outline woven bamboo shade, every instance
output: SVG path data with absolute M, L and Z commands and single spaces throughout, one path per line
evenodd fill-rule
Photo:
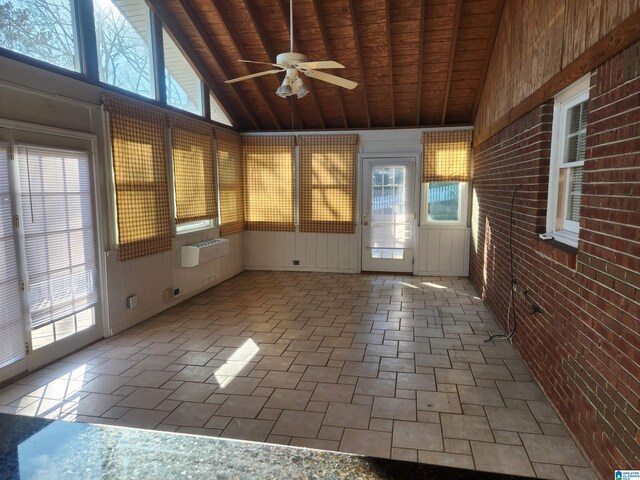
M 178 115 L 172 114 L 168 116 L 171 129 L 171 136 L 174 176 L 176 211 L 176 223 L 181 224 L 201 220 L 217 218 L 217 210 L 215 190 L 215 178 L 213 146 L 214 131 L 210 125 Z
M 278 231 L 294 231 L 294 136 L 260 136 L 258 137 L 243 137 L 243 173 L 244 195 L 245 230 Z
M 456 130 L 452 131 L 440 131 L 424 132 L 422 141 L 423 145 L 423 169 L 422 182 L 468 182 L 470 177 L 471 143 L 473 133 L 469 130 Z
M 116 196 L 119 252 L 119 259 L 122 261 L 171 250 L 171 234 L 170 211 L 165 154 L 165 120 L 162 112 L 139 102 L 105 94 L 102 102 L 109 113 Z
M 242 143 L 239 135 L 218 128 L 216 132 L 219 185 L 221 236 L 226 236 L 244 231 L 244 209 L 242 167 Z
M 305 135 L 299 137 L 300 172 L 299 181 L 299 227 L 301 232 L 338 233 L 355 234 L 356 175 L 358 135 Z

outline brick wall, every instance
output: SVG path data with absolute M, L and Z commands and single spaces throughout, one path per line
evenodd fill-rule
M 511 282 L 509 272 L 509 209 L 512 193 L 518 184 L 523 184 L 516 197 L 514 220 L 514 270 L 520 287 L 529 290 L 526 298 L 516 297 L 518 329 L 514 342 L 548 395 L 603 477 L 610 478 L 615 468 L 640 469 L 640 66 L 640 46 L 638 42 L 592 72 L 591 79 L 580 241 L 577 251 L 557 244 L 536 240 L 535 234 L 545 232 L 552 117 L 552 102 L 541 106 L 477 147 L 474 160 L 474 198 L 470 278 L 505 329 Z M 533 302 L 542 307 L 544 313 L 532 314 L 526 310 Z

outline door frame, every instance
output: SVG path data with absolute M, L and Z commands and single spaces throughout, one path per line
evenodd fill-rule
M 419 244 L 418 233 L 419 219 L 421 214 L 420 207 L 420 186 L 419 170 L 421 163 L 421 152 L 377 152 L 373 153 L 358 153 L 358 181 L 357 208 L 358 216 L 357 223 L 360 233 L 358 241 L 358 271 L 362 273 L 362 262 L 364 249 L 363 242 L 364 236 L 362 230 L 362 222 L 364 206 L 364 179 L 365 162 L 372 159 L 372 163 L 383 163 L 387 160 L 405 161 L 414 164 L 414 174 L 413 197 L 414 207 L 413 211 L 412 234 L 413 267 L 411 273 L 415 275 L 417 271 L 418 262 L 416 262 L 417 250 Z
M 0 383 L 24 372 L 30 372 L 55 361 L 59 358 L 83 347 L 92 342 L 108 336 L 108 303 L 106 273 L 106 263 L 101 212 L 107 212 L 103 199 L 101 184 L 100 160 L 97 135 L 89 133 L 17 121 L 0 118 L 0 128 L 9 130 L 9 137 L 7 141 L 10 147 L 34 143 L 14 137 L 14 132 L 23 132 L 26 136 L 37 135 L 56 137 L 61 140 L 66 139 L 84 142 L 88 145 L 89 164 L 92 186 L 92 206 L 94 210 L 94 227 L 96 263 L 100 285 L 100 301 L 95 313 L 99 316 L 97 328 L 79 332 L 36 351 L 32 349 L 30 328 L 25 320 L 24 325 L 26 337 L 29 347 L 26 358 L 6 367 L 0 377 Z M 77 147 L 68 146 L 69 147 L 59 147 L 77 151 Z M 39 146 L 47 147 L 46 138 Z

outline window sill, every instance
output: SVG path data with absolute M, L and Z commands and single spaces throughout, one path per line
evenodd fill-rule
M 204 226 L 190 227 L 186 227 L 180 230 L 176 229 L 175 236 L 178 237 L 199 232 L 211 231 L 219 227 L 213 224 L 209 224 L 211 225 Z
M 567 244 L 554 239 L 546 240 L 542 240 L 536 234 L 534 245 L 537 252 L 568 268 L 575 270 L 578 249 Z

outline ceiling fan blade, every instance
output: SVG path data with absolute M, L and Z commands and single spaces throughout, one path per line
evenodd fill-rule
M 266 62 L 254 61 L 249 60 L 245 60 L 239 59 L 238 62 L 247 63 L 258 64 L 274 66 L 279 66 L 281 65 Z
M 323 81 L 345 88 L 350 89 L 354 89 L 358 84 L 356 82 L 349 80 L 333 75 L 325 73 L 320 71 L 314 70 L 308 69 L 310 70 L 303 70 L 308 77 L 315 78 L 319 80 Z
M 341 64 L 334 61 L 316 61 L 312 62 L 306 62 L 300 63 L 295 66 L 308 69 L 339 69 L 346 68 Z
M 228 84 L 237 82 L 265 75 L 276 73 L 283 71 L 283 69 L 272 69 L 274 70 L 270 70 L 257 73 L 244 76 L 225 81 L 225 83 L 229 83 Z

